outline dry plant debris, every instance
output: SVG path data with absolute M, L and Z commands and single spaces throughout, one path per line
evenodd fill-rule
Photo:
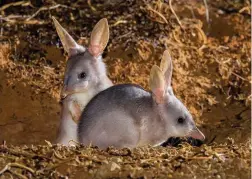
M 115 177 L 120 178 L 137 178 L 141 177 L 152 178 L 192 178 L 196 176 L 199 178 L 248 178 L 250 174 L 248 171 L 250 167 L 250 156 L 249 143 L 237 145 L 234 145 L 230 139 L 229 143 L 225 143 L 220 145 L 213 144 L 209 146 L 205 145 L 196 148 L 184 143 L 176 147 L 155 147 L 144 147 L 131 150 L 126 148 L 119 150 L 111 147 L 106 150 L 100 150 L 94 147 L 86 147 L 82 146 L 72 147 L 64 147 L 50 144 L 48 141 L 46 145 L 30 146 L 1 146 L 0 151 L 0 166 L 4 166 L 0 174 L 7 177 L 11 174 L 20 178 L 64 178 L 68 177 L 73 178 L 111 178 Z M 226 150 L 227 146 L 229 150 Z
M 219 1 L 215 0 L 207 1 L 149 0 L 107 0 L 78 1 L 43 0 L 41 5 L 37 7 L 30 1 L 20 1 L 3 5 L 0 9 L 0 102 L 0 112 L 1 116 L 0 125 L 0 141 L 6 140 L 7 144 L 3 144 L 0 148 L 0 178 L 77 178 L 77 176 L 84 178 L 250 178 L 250 171 L 251 109 L 251 61 L 250 54 L 251 48 L 250 1 Z M 176 94 L 186 105 L 195 118 L 198 125 L 207 137 L 206 143 L 197 148 L 185 143 L 180 144 L 180 140 L 169 140 L 167 147 L 147 147 L 130 150 L 126 149 L 118 150 L 112 148 L 102 151 L 94 147 L 88 147 L 80 146 L 68 148 L 50 144 L 54 141 L 59 121 L 59 94 L 62 83 L 65 65 L 65 55 L 51 21 L 50 16 L 55 16 L 76 40 L 83 44 L 87 44 L 92 27 L 101 18 L 106 17 L 110 25 L 110 38 L 109 45 L 103 54 L 107 65 L 110 78 L 116 83 L 137 83 L 148 89 L 147 83 L 150 69 L 153 64 L 159 64 L 162 53 L 166 47 L 170 50 L 174 62 L 173 87 Z M 171 147 L 175 142 L 177 147 Z M 45 138 L 50 142 L 44 143 Z

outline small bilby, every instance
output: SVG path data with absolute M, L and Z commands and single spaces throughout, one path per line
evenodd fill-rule
M 65 51 L 68 53 L 69 58 L 67 62 L 64 78 L 63 87 L 61 94 L 63 99 L 62 103 L 61 116 L 61 120 L 57 138 L 56 142 L 65 145 L 69 145 L 69 141 L 72 140 L 77 141 L 77 124 L 80 116 L 83 109 L 90 100 L 92 98 L 98 93 L 103 90 L 113 85 L 107 76 L 104 62 L 102 61 L 102 57 L 101 55 L 107 44 L 109 37 L 109 29 L 107 20 L 105 18 L 100 20 L 95 26 L 91 34 L 91 38 L 90 40 L 89 47 L 87 48 L 77 44 L 74 40 L 68 33 L 59 23 L 53 16 L 52 18 L 55 26 Z M 70 144 L 74 146 L 74 143 Z
M 171 86 L 172 68 L 172 61 L 168 50 L 166 50 L 163 55 L 161 64 L 161 68 L 155 65 L 151 68 L 149 84 L 151 89 L 151 93 L 136 85 L 128 84 L 115 85 L 99 93 L 88 103 L 81 116 L 78 126 L 78 134 L 79 142 L 85 145 L 92 145 L 97 146 L 102 149 L 112 146 L 118 148 L 122 148 L 126 147 L 130 148 L 134 148 L 138 146 L 148 145 L 157 146 L 163 143 L 170 137 L 175 137 L 190 136 L 197 139 L 203 140 L 206 138 L 201 131 L 197 128 L 193 119 L 190 113 L 180 100 L 178 100 L 174 94 Z

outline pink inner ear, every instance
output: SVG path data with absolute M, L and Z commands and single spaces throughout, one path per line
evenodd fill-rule
M 99 45 L 90 45 L 88 49 L 89 52 L 95 57 L 99 56 L 102 50 L 101 51 L 101 46 Z
M 155 93 L 155 98 L 157 103 L 163 103 L 164 101 L 164 90 L 161 88 L 155 88 L 157 89 L 153 90 L 154 95 Z

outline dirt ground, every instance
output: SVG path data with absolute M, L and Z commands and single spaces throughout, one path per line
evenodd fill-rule
M 168 0 L 138 0 L 109 0 L 105 1 L 99 0 L 83 1 L 67 0 L 63 2 L 59 0 L 44 0 L 37 4 L 33 1 L 25 1 L 9 5 L 6 0 L 5 5 L 0 6 L 0 141 L 4 141 L 0 148 L 0 178 L 62 178 L 66 177 L 73 178 L 250 178 L 251 160 L 250 156 L 251 116 L 251 60 L 250 55 L 251 49 L 250 2 L 245 0 L 231 1 L 221 1 L 215 0 L 207 1 L 207 11 L 204 1 L 197 0 L 183 1 L 174 0 L 170 5 Z M 132 150 L 125 149 L 121 150 L 110 148 L 105 151 L 92 147 L 80 146 L 69 148 L 53 145 L 58 128 L 60 111 L 59 98 L 66 61 L 66 57 L 51 20 L 50 16 L 55 16 L 60 22 L 79 43 L 86 45 L 93 26 L 100 18 L 107 17 L 110 27 L 110 38 L 108 46 L 103 54 L 109 76 L 115 84 L 130 82 L 138 84 L 148 89 L 148 81 L 150 69 L 153 64 L 159 64 L 162 53 L 167 47 L 172 53 L 174 70 L 172 84 L 175 93 L 184 103 L 193 115 L 197 124 L 206 137 L 205 143 L 199 147 L 193 146 L 185 142 L 175 147 L 172 143 L 165 147 L 145 147 Z

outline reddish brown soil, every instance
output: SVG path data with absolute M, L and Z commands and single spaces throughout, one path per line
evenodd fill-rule
M 44 144 L 45 140 L 53 142 L 58 128 L 60 108 L 59 103 L 59 94 L 61 88 L 66 59 L 63 54 L 62 47 L 56 47 L 59 42 L 54 28 L 49 17 L 53 14 L 71 34 L 83 44 L 87 44 L 89 34 L 96 21 L 103 17 L 107 17 L 110 25 L 110 43 L 104 54 L 110 77 L 115 84 L 128 82 L 139 84 L 148 89 L 148 80 L 150 69 L 153 64 L 159 64 L 162 53 L 166 47 L 170 50 L 173 58 L 174 70 L 172 83 L 175 93 L 186 105 L 194 117 L 199 127 L 207 137 L 205 144 L 210 145 L 215 142 L 218 147 L 228 142 L 225 147 L 221 147 L 231 159 L 238 157 L 246 168 L 245 176 L 238 176 L 244 178 L 250 176 L 249 171 L 250 164 L 248 143 L 251 135 L 251 91 L 250 87 L 251 81 L 250 36 L 250 11 L 248 2 L 239 3 L 212 1 L 208 4 L 211 22 L 206 22 L 205 7 L 201 1 L 173 2 L 173 8 L 179 16 L 183 29 L 179 25 L 171 11 L 169 4 L 158 1 L 140 0 L 142 1 L 125 1 L 114 6 L 109 4 L 92 3 L 97 10 L 93 12 L 88 4 L 79 2 L 73 3 L 66 1 L 65 6 L 78 9 L 60 8 L 41 12 L 27 23 L 22 18 L 16 19 L 10 19 L 11 14 L 24 14 L 31 15 L 37 10 L 25 5 L 21 11 L 18 7 L 10 7 L 2 12 L 3 17 L 10 17 L 0 25 L 2 34 L 0 40 L 0 141 L 5 141 L 9 144 L 19 145 L 24 144 Z M 234 155 L 226 152 L 232 148 L 234 144 L 241 148 L 246 155 Z M 237 165 L 233 159 L 231 163 L 221 163 L 222 173 L 230 171 L 230 165 Z M 119 175 L 107 173 L 105 177 L 120 176 L 126 176 L 127 172 L 131 173 L 134 169 L 126 169 L 126 173 Z M 163 21 L 163 17 L 153 12 L 150 8 L 160 12 L 167 20 L 167 25 Z M 51 1 L 46 1 L 44 6 L 52 6 Z M 208 173 L 204 175 L 199 175 L 199 179 L 209 175 L 214 177 Z M 91 157 L 96 155 L 96 150 L 92 151 Z M 136 176 L 144 176 L 136 170 Z M 184 172 L 190 177 L 189 169 Z M 155 149 L 150 148 L 150 156 Z M 233 178 L 225 175 L 220 178 Z M 190 169 L 194 172 L 200 172 L 200 170 Z M 7 164 L 0 161 L 0 166 Z M 156 152 L 166 150 L 159 148 Z M 163 177 L 169 175 L 158 173 Z M 190 162 L 183 164 L 190 166 Z M 182 176 L 174 174 L 170 176 Z M 63 13 L 68 15 L 62 17 Z M 234 178 L 239 175 L 235 173 Z M 154 151 L 153 156 L 157 156 Z M 108 154 L 104 154 L 105 159 Z

